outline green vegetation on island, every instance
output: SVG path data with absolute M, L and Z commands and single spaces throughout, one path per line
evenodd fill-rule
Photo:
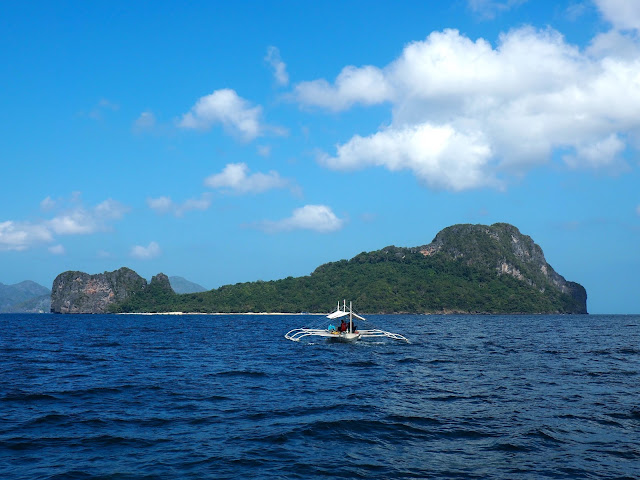
M 566 281 L 547 264 L 541 249 L 530 237 L 521 234 L 516 227 L 506 224 L 488 225 L 455 225 L 440 232 L 431 244 L 414 248 L 388 247 L 377 251 L 362 253 L 349 260 L 343 260 L 322 265 L 308 276 L 270 281 L 260 281 L 228 285 L 205 292 L 179 295 L 173 292 L 166 276 L 158 275 L 145 287 L 131 292 L 125 300 L 109 304 L 105 310 L 111 312 L 222 312 L 235 313 L 258 312 L 325 312 L 331 310 L 338 299 L 352 299 L 360 312 L 372 313 L 586 313 L 586 292 L 580 284 Z

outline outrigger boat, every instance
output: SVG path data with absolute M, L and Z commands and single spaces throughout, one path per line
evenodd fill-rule
M 351 301 L 347 311 L 346 300 L 343 300 L 342 307 L 338 301 L 337 309 L 325 317 L 331 320 L 342 319 L 347 316 L 349 317 L 348 325 L 342 329 L 337 328 L 333 325 L 329 325 L 327 329 L 305 327 L 293 329 L 285 334 L 285 338 L 294 341 L 300 341 L 303 337 L 316 336 L 324 337 L 330 340 L 349 343 L 358 341 L 363 338 L 378 337 L 386 337 L 410 343 L 408 339 L 402 335 L 378 329 L 357 329 L 353 321 L 354 317 L 359 320 L 366 321 L 365 318 L 353 312 Z

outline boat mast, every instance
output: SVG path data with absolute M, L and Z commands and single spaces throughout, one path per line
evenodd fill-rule
M 352 314 L 352 301 L 350 301 L 350 305 L 349 318 L 350 320 L 349 325 L 349 329 L 350 333 L 353 333 L 353 329 Z

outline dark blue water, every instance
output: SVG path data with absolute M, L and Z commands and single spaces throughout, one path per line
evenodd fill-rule
M 374 478 L 538 479 L 543 478 L 640 478 L 640 316 L 371 316 L 374 325 L 405 334 L 413 343 L 372 342 L 352 344 L 294 343 L 282 338 L 288 329 L 320 322 L 319 317 L 291 316 L 128 316 L 0 315 L 0 479 Z

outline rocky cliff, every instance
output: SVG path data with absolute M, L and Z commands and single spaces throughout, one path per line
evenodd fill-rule
M 228 285 L 205 292 L 178 295 L 174 292 L 166 275 L 158 274 L 148 284 L 134 272 L 124 268 L 114 272 L 90 276 L 79 272 L 66 272 L 55 280 L 52 295 L 52 311 L 64 313 L 173 312 L 321 312 L 330 310 L 336 300 L 346 298 L 354 301 L 359 311 L 369 313 L 526 313 L 530 314 L 587 313 L 585 289 L 579 284 L 567 281 L 547 263 L 541 248 L 512 225 L 500 223 L 492 225 L 454 225 L 439 232 L 430 244 L 412 248 L 390 246 L 377 251 L 361 253 L 350 259 L 320 265 L 310 276 Z
M 108 311 L 110 305 L 117 304 L 125 301 L 132 296 L 144 292 L 150 285 L 161 284 L 163 289 L 171 289 L 167 276 L 160 274 L 155 277 L 156 281 L 148 285 L 146 280 L 129 268 L 124 267 L 115 271 L 92 275 L 77 271 L 68 271 L 58 275 L 54 281 L 51 296 L 51 313 L 104 313 Z
M 508 275 L 544 293 L 546 289 L 553 289 L 572 297 L 578 306 L 573 313 L 587 313 L 586 303 L 587 297 L 586 289 L 577 283 L 568 281 L 556 272 L 547 262 L 540 246 L 535 243 L 531 237 L 522 234 L 515 226 L 504 223 L 497 223 L 490 226 L 482 225 L 459 224 L 446 228 L 439 232 L 431 243 L 415 249 L 426 256 L 440 254 L 471 266 L 493 269 L 499 275 Z

